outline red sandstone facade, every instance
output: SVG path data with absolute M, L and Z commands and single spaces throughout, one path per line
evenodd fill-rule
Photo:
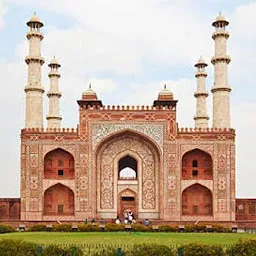
M 41 66 L 44 62 L 40 50 L 40 45 L 43 35 L 40 30 L 44 26 L 36 15 L 26 24 L 30 27 L 27 37 L 30 42 L 29 54 L 26 58 L 28 69 L 28 82 L 25 88 L 26 98 L 26 109 L 25 128 L 21 132 L 21 199 L 0 199 L 0 220 L 7 221 L 17 220 L 26 221 L 82 221 L 86 218 L 99 218 L 112 219 L 118 216 L 123 217 L 125 211 L 132 211 L 136 218 L 172 222 L 197 221 L 216 222 L 227 222 L 255 220 L 255 199 L 235 199 L 235 131 L 230 128 L 229 99 L 230 88 L 227 79 L 227 68 L 230 58 L 226 53 L 226 44 L 229 34 L 224 28 L 229 24 L 221 14 L 212 24 L 217 30 L 212 34 L 215 41 L 215 55 L 212 60 L 215 70 L 213 93 L 213 128 L 208 128 L 208 118 L 206 106 L 207 92 L 205 88 L 206 70 L 207 65 L 201 57 L 196 65 L 197 90 L 195 94 L 197 105 L 195 120 L 195 128 L 179 128 L 176 118 L 176 107 L 177 101 L 173 99 L 173 94 L 165 88 L 151 106 L 104 106 L 90 87 L 78 102 L 79 106 L 79 123 L 77 129 L 61 129 L 61 117 L 59 111 L 59 101 L 61 94 L 58 89 L 59 70 L 60 66 L 55 58 L 49 65 L 50 91 L 46 94 L 49 98 L 48 128 L 43 129 L 43 96 L 44 90 L 41 84 Z
M 114 218 L 118 215 L 122 217 L 124 211 L 128 209 L 132 210 L 137 218 L 142 219 L 146 218 L 167 221 L 235 221 L 235 133 L 233 129 L 180 129 L 176 121 L 176 101 L 171 98 L 158 98 L 152 107 L 144 106 L 135 107 L 131 106 L 103 106 L 100 100 L 89 97 L 85 94 L 82 99 L 78 101 L 80 117 L 79 125 L 77 130 L 23 129 L 21 135 L 21 219 L 37 221 L 54 220 L 64 220 L 81 221 L 87 218 Z M 120 177 L 121 168 L 129 167 L 135 171 L 135 178 Z

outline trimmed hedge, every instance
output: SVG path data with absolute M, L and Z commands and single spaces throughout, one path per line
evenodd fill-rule
M 72 230 L 72 225 L 68 224 L 62 224 L 60 225 L 55 225 L 52 227 L 52 231 L 55 232 L 71 232 Z
M 96 225 L 88 224 L 82 224 L 84 225 L 79 225 L 78 227 L 78 231 L 81 232 L 97 232 L 101 231 L 100 227 Z
M 7 233 L 15 232 L 16 231 L 14 227 L 13 229 L 13 227 L 9 225 L 1 224 L 0 227 L 0 234 Z
M 32 227 L 28 228 L 28 230 L 26 231 L 31 232 L 38 232 L 47 231 L 46 225 L 40 225 L 42 224 L 38 225 L 33 225 Z
M 20 240 L 2 239 L 4 240 L 0 240 L 0 255 L 3 256 L 38 256 L 39 245 L 33 243 Z M 73 256 L 74 251 L 76 256 L 83 256 L 84 254 L 82 250 L 76 246 L 64 247 L 60 245 L 47 245 L 43 250 L 43 256 Z
M 228 256 L 232 256 L 236 255 L 243 256 L 256 256 L 256 240 L 252 239 L 248 240 L 240 240 L 235 244 L 231 246 L 231 247 L 227 249 L 226 254 Z
M 132 249 L 125 253 L 125 255 L 130 256 L 160 256 L 158 255 L 165 256 L 176 256 L 177 254 L 176 250 L 173 249 L 165 245 L 153 244 L 142 244 L 140 245 L 134 245 Z
M 185 245 L 181 246 L 183 254 L 181 255 L 184 256 L 223 256 L 225 255 L 224 251 L 222 247 L 217 245 L 209 245 L 192 243 L 192 244 Z
M 84 232 L 97 232 L 102 231 L 99 224 L 91 225 L 93 224 L 81 224 L 83 225 L 78 225 L 78 230 L 75 231 Z M 203 224 L 198 224 L 196 225 L 186 225 L 185 228 L 184 232 L 207 232 L 207 225 Z M 119 225 L 111 223 L 106 223 L 105 226 L 105 231 L 110 232 L 114 232 L 125 231 L 125 224 L 119 224 Z M 51 231 L 53 232 L 70 232 L 74 231 L 71 224 L 63 224 L 59 225 L 55 225 L 53 226 Z M 137 232 L 152 232 L 153 230 L 152 225 L 146 226 L 142 224 L 132 224 L 132 231 Z M 158 231 L 161 232 L 178 232 L 179 230 L 178 226 L 174 226 L 164 225 L 163 226 L 159 225 L 158 227 Z M 223 232 L 228 233 L 232 231 L 231 228 L 229 228 L 219 225 L 213 224 L 211 230 L 211 232 Z M 36 231 L 40 232 L 41 231 L 50 231 L 50 230 L 46 228 L 46 225 L 34 225 L 27 230 L 31 232 Z M 7 232 L 11 232 L 15 231 L 11 226 L 10 229 L 14 231 L 9 231 Z M 0 234 L 1 232 L 1 224 L 0 226 Z
M 3 256 L 37 256 L 38 254 L 38 245 L 34 243 L 28 242 L 22 241 L 24 240 L 20 240 L 2 239 L 4 240 L 0 240 L 0 255 Z
M 74 255 L 79 256 L 83 256 L 84 254 L 81 249 L 77 247 L 73 247 L 63 248 L 62 246 L 56 245 L 48 245 L 43 251 L 43 256 L 72 256 Z

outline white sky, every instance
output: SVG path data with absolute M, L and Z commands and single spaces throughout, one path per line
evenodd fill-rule
M 20 173 L 19 166 L 20 129 L 24 127 L 24 90 L 27 73 L 24 59 L 28 51 L 28 45 L 25 37 L 27 29 L 25 24 L 35 10 L 45 25 L 43 31 L 45 38 L 43 42 L 42 53 L 46 60 L 43 70 L 43 84 L 47 91 L 49 87 L 47 64 L 54 54 L 62 65 L 60 87 L 63 94 L 61 101 L 61 111 L 64 127 L 76 127 L 78 120 L 78 110 L 76 102 L 91 81 L 94 90 L 106 105 L 121 104 L 133 105 L 151 104 L 165 83 L 174 93 L 175 98 L 179 100 L 178 105 L 178 117 L 179 127 L 190 127 L 194 126 L 195 102 L 193 96 L 196 86 L 193 66 L 201 54 L 209 64 L 214 52 L 214 43 L 211 37 L 213 31 L 212 22 L 221 10 L 230 22 L 229 29 L 231 36 L 228 42 L 228 53 L 232 59 L 229 69 L 229 82 L 232 89 L 231 97 L 232 125 L 237 131 L 237 197 L 256 197 L 254 166 L 254 143 L 256 143 L 256 134 L 254 130 L 256 126 L 255 77 L 256 55 L 255 49 L 256 37 L 255 29 L 256 17 L 256 1 L 244 0 L 182 0 L 178 1 L 164 0 L 111 0 L 107 1 L 99 0 L 46 0 L 42 1 L 26 0 L 0 0 L 0 74 L 1 88 L 0 101 L 1 143 L 0 152 L 2 168 L 0 172 L 0 197 L 18 197 Z M 208 70 L 207 90 L 209 91 L 213 83 L 213 67 L 210 63 Z M 208 111 L 211 118 L 212 93 L 208 98 Z M 45 117 L 47 113 L 47 98 L 45 94 Z

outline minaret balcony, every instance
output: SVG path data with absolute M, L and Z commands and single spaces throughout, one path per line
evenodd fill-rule
M 226 87 L 221 86 L 223 87 L 216 87 L 214 86 L 211 90 L 212 94 L 213 93 L 220 91 L 224 91 L 231 92 L 231 88 L 227 85 Z
M 37 86 L 30 85 L 28 87 L 27 85 L 24 89 L 25 92 L 33 91 L 37 91 L 43 93 L 45 92 L 44 88 L 41 86 L 35 85 Z
M 37 56 L 27 56 L 25 59 L 25 61 L 28 65 L 29 64 L 33 62 L 38 62 L 42 65 L 43 65 L 45 61 L 43 57 L 39 55 Z
M 227 40 L 229 37 L 230 36 L 228 31 L 224 30 L 218 30 L 214 32 L 212 36 L 212 37 L 214 40 L 218 37 L 222 37 L 222 36 L 226 38 Z
M 215 56 L 211 58 L 211 62 L 214 66 L 217 62 L 227 62 L 225 63 L 229 64 L 231 60 L 230 56 L 226 55 L 222 55 L 218 56 Z
M 196 79 L 198 77 L 204 76 L 202 77 L 207 77 L 207 72 L 203 71 L 197 71 L 195 75 Z
M 47 115 L 46 119 L 49 120 L 62 120 L 62 117 L 58 116 Z
M 39 40 L 43 40 L 44 36 L 43 35 L 40 31 L 32 30 L 34 31 L 29 31 L 27 34 L 27 39 L 30 40 L 30 38 L 35 37 L 37 37 L 41 39 Z
M 62 96 L 61 92 L 57 91 L 49 91 L 47 94 L 48 97 L 55 96 L 56 96 L 60 98 Z
M 195 98 L 197 98 L 201 96 L 208 97 L 208 92 L 206 91 L 200 91 L 202 92 L 198 91 L 200 92 L 195 92 L 194 95 Z

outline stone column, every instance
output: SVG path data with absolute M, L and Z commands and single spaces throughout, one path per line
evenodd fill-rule
M 213 128 L 230 128 L 230 93 L 231 89 L 228 84 L 228 65 L 231 59 L 226 52 L 226 42 L 229 37 L 229 33 L 225 29 L 229 22 L 220 14 L 212 24 L 216 29 L 212 36 L 215 41 L 215 55 L 211 61 L 214 66 L 214 85 L 212 89 L 213 97 Z
M 47 95 L 49 99 L 49 111 L 47 117 L 48 122 L 47 127 L 48 128 L 61 128 L 61 121 L 62 119 L 59 113 L 59 100 L 61 96 L 61 94 L 59 91 L 58 84 L 60 76 L 58 69 L 61 66 L 55 58 L 54 58 L 48 66 L 50 67 L 50 72 L 48 76 L 49 76 L 50 80 L 50 90 L 47 94 Z
M 195 127 L 198 128 L 208 128 L 208 122 L 209 118 L 207 114 L 206 99 L 208 97 L 208 93 L 205 88 L 207 74 L 205 70 L 206 67 L 208 66 L 201 57 L 198 61 L 198 63 L 194 65 L 197 69 L 195 76 L 197 79 L 197 90 L 194 95 L 196 99 L 196 114 L 194 118 L 195 122 Z
M 44 59 L 41 55 L 41 42 L 43 38 L 43 34 L 40 32 L 40 28 L 43 27 L 43 23 L 39 19 L 38 17 L 34 15 L 27 24 L 30 28 L 30 31 L 26 34 L 29 41 L 29 54 L 25 60 L 28 66 L 28 83 L 24 90 L 26 94 L 26 107 L 25 128 L 43 128 L 43 97 L 44 89 L 41 84 L 41 67 L 44 63 Z

